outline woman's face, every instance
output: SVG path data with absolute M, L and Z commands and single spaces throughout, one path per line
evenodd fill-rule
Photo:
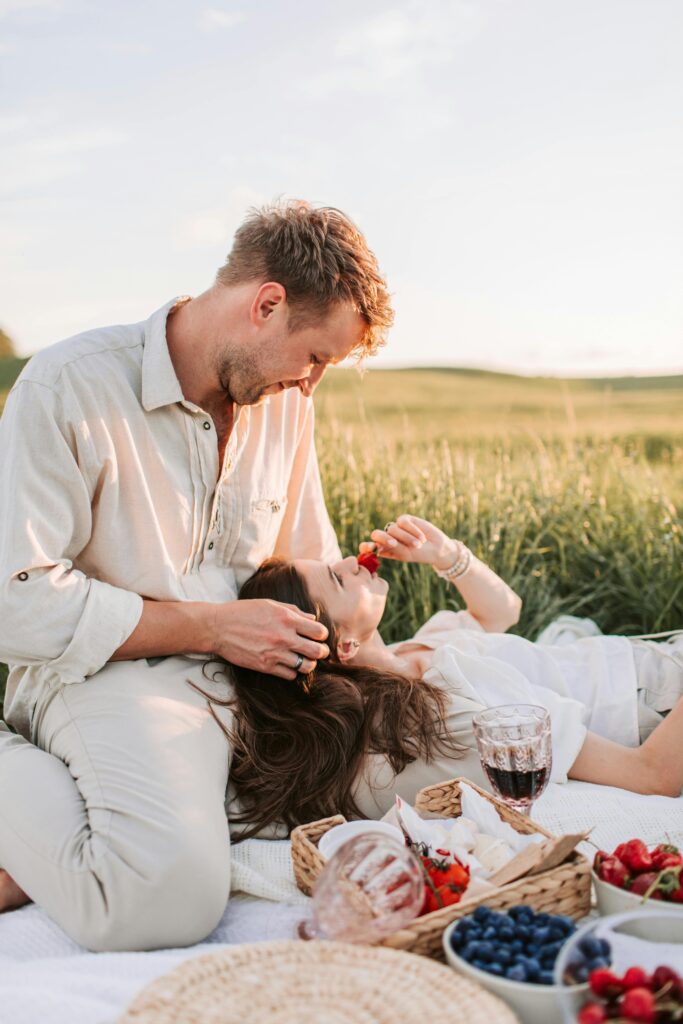
M 385 608 L 388 583 L 358 564 L 355 556 L 350 556 L 331 565 L 313 560 L 297 559 L 292 563 L 304 578 L 312 598 L 324 606 L 343 639 L 352 638 L 363 642 L 372 635 L 380 622 Z

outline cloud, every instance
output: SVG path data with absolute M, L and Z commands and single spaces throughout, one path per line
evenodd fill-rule
M 64 9 L 64 4 L 63 0 L 0 0 L 0 20 L 16 15 L 30 15 L 33 20 L 42 15 L 46 15 L 51 16 L 60 12 Z
M 4 115 L 0 114 L 0 134 L 10 134 L 19 131 L 29 123 L 25 115 Z
M 182 219 L 174 232 L 174 245 L 177 251 L 182 251 L 222 245 L 226 252 L 233 234 L 244 218 L 249 207 L 263 205 L 268 201 L 267 197 L 248 186 L 239 186 L 230 190 L 223 203 L 197 212 Z
M 198 22 L 199 27 L 202 31 L 211 32 L 217 29 L 227 29 L 232 28 L 244 22 L 247 19 L 244 13 L 237 11 L 228 11 L 217 8 L 205 8 L 201 13 Z
M 479 33 L 487 21 L 481 6 L 467 0 L 433 0 L 428 5 L 416 0 L 410 0 L 405 4 L 376 13 L 341 32 L 334 50 L 335 63 L 307 84 L 326 93 L 340 89 L 364 91 L 402 84 L 414 88 L 416 75 L 432 66 L 452 59 L 454 48 L 469 41 Z
M 45 125 L 36 125 L 34 136 L 3 147 L 3 167 L 1 196 L 16 192 L 23 192 L 79 173 L 85 168 L 85 154 L 124 144 L 126 136 L 115 128 L 87 126 L 65 133 L 49 132 Z M 18 116 L 10 127 L 19 127 L 22 119 Z

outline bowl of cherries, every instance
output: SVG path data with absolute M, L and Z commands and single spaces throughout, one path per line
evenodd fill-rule
M 601 1024 L 608 1021 L 620 1024 L 633 1021 L 645 1024 L 671 1024 L 683 1021 L 683 919 L 652 911 L 637 910 L 591 920 L 578 930 L 559 952 L 554 969 L 556 983 L 568 986 L 560 996 L 566 1024 Z M 588 988 L 576 1005 L 577 982 L 587 982 Z M 597 950 L 608 960 L 607 964 L 594 965 Z
M 676 845 L 662 842 L 650 850 L 641 839 L 632 839 L 619 845 L 610 853 L 600 850 L 594 855 L 593 876 L 598 911 L 602 916 L 637 909 L 647 909 L 683 915 L 683 856 Z

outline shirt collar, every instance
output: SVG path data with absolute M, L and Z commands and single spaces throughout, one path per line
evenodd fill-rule
M 147 412 L 161 407 L 183 401 L 184 396 L 169 354 L 166 333 L 166 324 L 169 313 L 173 307 L 189 298 L 188 295 L 172 299 L 151 315 L 144 325 L 144 344 L 142 366 L 142 405 Z

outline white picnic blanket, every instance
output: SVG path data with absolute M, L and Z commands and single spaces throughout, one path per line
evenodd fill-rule
M 202 943 L 189 948 L 137 953 L 89 953 L 73 941 L 39 909 L 32 905 L 0 916 L 0 1024 L 113 1024 L 140 988 L 186 959 L 242 942 L 296 937 L 298 923 L 310 913 L 310 901 L 297 890 L 292 872 L 289 841 L 250 840 L 231 848 L 233 893 L 218 928 Z M 649 845 L 666 839 L 683 847 L 683 798 L 645 797 L 621 790 L 575 782 L 564 785 L 551 784 L 533 808 L 533 818 L 554 833 L 575 832 L 591 829 L 592 842 L 609 851 L 620 842 L 638 835 Z M 538 640 L 543 643 L 567 643 L 579 636 L 600 633 L 593 622 L 565 615 L 550 626 Z M 584 843 L 583 851 L 591 858 L 595 850 Z
M 34 905 L 0 916 L 0 1024 L 112 1024 L 140 989 L 187 958 L 218 950 L 234 943 L 296 937 L 297 923 L 309 913 L 309 901 L 297 891 L 291 869 L 289 841 L 250 840 L 232 848 L 233 886 L 249 893 L 235 892 L 216 931 L 203 943 L 190 948 L 140 953 L 88 953 L 71 940 Z M 593 828 L 592 836 L 597 845 L 608 849 L 637 834 L 650 844 L 666 838 L 683 845 L 683 798 L 643 797 L 625 791 L 574 782 L 564 785 L 551 785 L 535 806 L 533 818 L 555 833 Z

